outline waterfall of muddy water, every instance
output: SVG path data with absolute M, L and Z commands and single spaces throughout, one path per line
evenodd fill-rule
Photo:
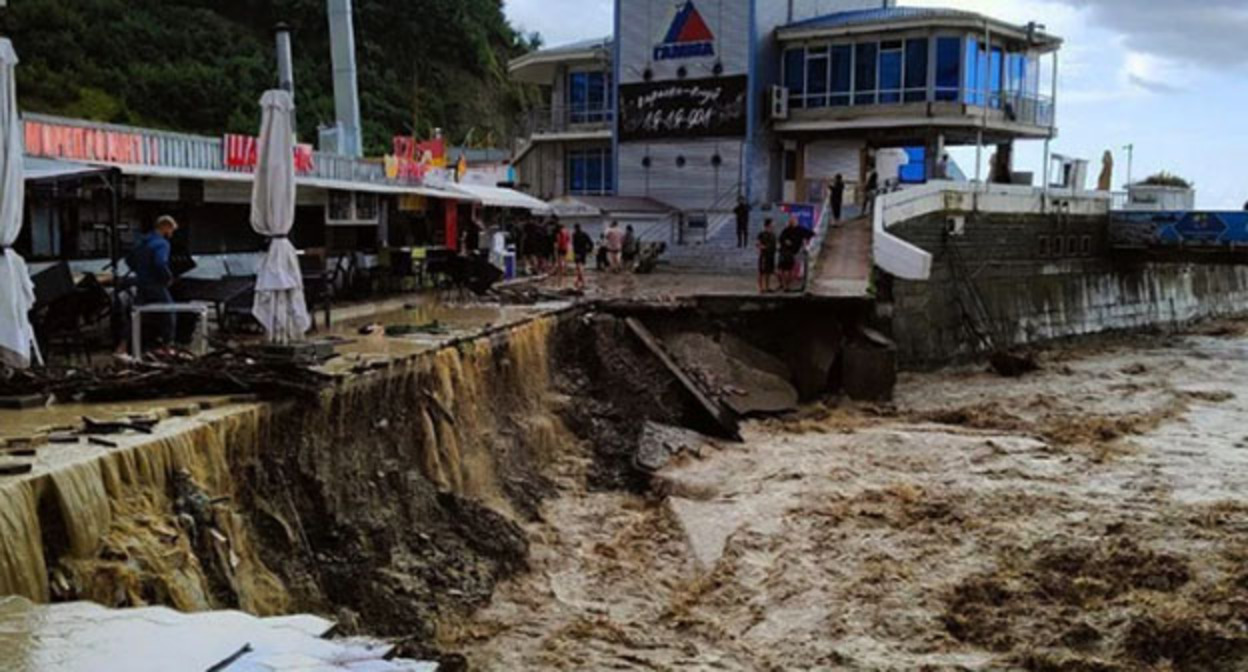
M 39 601 L 88 600 L 112 607 L 166 605 L 184 611 L 238 609 L 257 615 L 302 611 L 347 612 L 345 629 L 432 643 L 443 623 L 455 623 L 488 601 L 496 583 L 524 568 L 529 544 L 519 524 L 536 516 L 538 503 L 552 492 L 545 470 L 557 457 L 584 449 L 561 419 L 567 401 L 552 384 L 551 342 L 565 335 L 559 315 L 527 316 L 478 336 L 456 334 L 440 344 L 425 342 L 362 372 L 349 368 L 320 397 L 270 405 L 228 406 L 161 422 L 152 436 L 121 435 L 116 450 L 85 444 L 41 448 L 33 475 L 0 480 L 0 595 L 17 594 Z M 74 409 L 78 415 L 100 416 L 88 409 Z
M 574 440 L 550 409 L 549 339 L 555 320 L 541 317 L 490 338 L 481 338 L 434 353 L 427 365 L 433 381 L 420 415 L 422 459 L 419 464 L 426 479 L 445 491 L 480 501 L 498 511 L 513 514 L 511 505 L 501 488 L 496 467 L 499 457 L 495 450 L 505 443 L 503 434 L 516 428 L 515 440 L 533 452 L 539 467 Z
M 43 602 L 53 599 L 86 599 L 112 606 L 163 604 L 187 611 L 235 606 L 260 615 L 281 613 L 287 606 L 286 592 L 280 581 L 260 562 L 250 538 L 250 531 L 232 504 L 237 485 L 228 468 L 232 461 L 253 459 L 266 413 L 258 407 L 234 408 L 204 414 L 195 420 L 163 422 L 154 437 L 121 437 L 122 447 L 110 450 L 84 446 L 51 446 L 42 450 L 40 468 L 32 477 L 0 486 L 0 523 L 4 531 L 0 559 L 0 595 L 15 594 Z M 176 510 L 172 484 L 176 472 L 184 472 L 205 494 L 205 510 L 215 524 L 204 530 Z M 209 576 L 219 574 L 228 594 L 213 589 Z M 196 546 L 214 549 L 215 553 L 197 553 Z M 216 573 L 205 569 L 204 561 L 213 561 Z
M 36 511 L 37 500 L 34 485 L 28 481 L 20 481 L 0 488 L 0 595 L 17 594 L 37 601 L 46 602 L 48 598 L 47 574 L 38 518 Z

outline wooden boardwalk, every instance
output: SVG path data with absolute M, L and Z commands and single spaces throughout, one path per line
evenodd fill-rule
M 872 232 L 871 223 L 868 218 L 859 218 L 842 222 L 833 227 L 824 240 L 809 288 L 809 294 L 819 297 L 832 298 L 868 298 L 870 291 L 870 282 L 873 265 Z

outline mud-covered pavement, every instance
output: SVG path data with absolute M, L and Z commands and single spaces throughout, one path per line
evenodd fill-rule
M 464 626 L 440 633 L 444 646 L 466 653 L 474 669 L 866 670 L 1229 670 L 1248 668 L 1248 341 L 1238 325 L 1183 337 L 1151 337 L 1049 350 L 1040 373 L 1013 381 L 973 369 L 906 376 L 892 408 L 810 407 L 794 418 L 747 424 L 745 445 L 707 443 L 657 476 L 652 496 L 586 492 L 583 463 L 568 457 L 558 478 L 561 494 L 545 503 L 541 521 L 528 525 L 532 546 L 531 571 L 499 586 L 492 604 Z

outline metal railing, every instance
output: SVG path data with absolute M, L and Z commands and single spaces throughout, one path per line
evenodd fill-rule
M 1054 105 L 1052 100 L 1045 96 L 1036 96 L 1018 93 L 1020 94 L 994 94 L 994 101 L 1005 114 L 1008 120 L 1020 123 L 1043 127 L 1051 126 L 1054 121 Z
M 218 172 L 251 172 L 251 167 L 231 167 L 226 165 L 224 138 L 220 138 L 37 114 L 25 114 L 22 119 L 26 122 L 25 137 L 27 155 L 45 158 L 116 165 L 141 165 L 183 170 Z M 387 178 L 384 165 L 380 162 L 316 151 L 312 153 L 312 169 L 300 174 L 304 177 L 353 182 L 411 184 L 411 180 Z
M 530 109 L 523 114 L 520 124 L 521 130 L 525 137 L 542 134 L 575 132 L 580 131 L 587 132 L 609 130 L 613 126 L 615 118 L 615 110 L 613 106 L 571 105 Z
M 925 96 L 920 89 L 918 100 L 911 96 L 916 90 L 882 92 L 895 94 L 895 99 L 887 99 L 875 90 L 864 93 L 849 92 L 810 94 L 791 94 L 788 98 L 793 109 L 818 111 L 823 110 L 844 111 L 859 108 L 864 110 L 863 114 L 882 113 L 884 109 L 896 106 L 931 103 L 939 104 L 946 103 L 955 104 L 963 100 L 969 107 L 1001 110 L 1009 121 L 1043 127 L 1051 126 L 1054 120 L 1054 105 L 1052 99 L 1046 96 L 998 91 L 990 93 L 972 89 L 958 91 L 961 95 L 955 99 L 947 100 L 949 90 L 929 91 Z

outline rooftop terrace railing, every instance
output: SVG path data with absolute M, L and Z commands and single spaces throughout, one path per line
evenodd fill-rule
M 612 129 L 615 118 L 615 106 L 585 105 L 563 105 L 561 106 L 536 108 L 526 111 L 522 116 L 520 126 L 522 133 L 527 137 L 543 134 L 582 132 L 594 132 Z
M 247 137 L 243 136 L 213 137 L 38 114 L 24 114 L 26 153 L 36 157 L 115 165 L 148 166 L 191 171 L 226 172 L 252 172 L 250 165 L 232 165 L 228 159 L 227 137 Z M 388 178 L 382 162 L 311 150 L 308 154 L 311 160 L 302 164 L 300 174 L 305 177 L 341 181 L 377 183 L 412 184 L 416 180 Z

